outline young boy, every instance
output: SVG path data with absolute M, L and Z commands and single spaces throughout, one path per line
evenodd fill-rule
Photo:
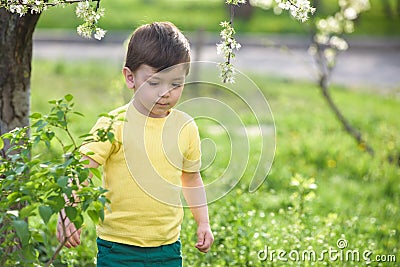
M 190 50 L 188 41 L 171 22 L 157 22 L 141 26 L 135 30 L 130 40 L 123 72 L 127 87 L 133 89 L 135 94 L 131 103 L 115 110 L 110 113 L 126 119 L 113 124 L 113 131 L 116 141 L 108 142 L 88 143 L 82 147 L 81 152 L 89 162 L 88 167 L 93 168 L 103 165 L 103 186 L 109 191 L 105 194 L 111 202 L 109 210 L 105 210 L 105 219 L 97 226 L 98 240 L 97 238 L 98 251 L 97 266 L 182 266 L 181 247 L 179 236 L 183 213 L 180 197 L 181 190 L 198 226 L 197 233 L 198 241 L 195 245 L 198 250 L 204 253 L 208 252 L 213 242 L 213 237 L 210 227 L 204 187 L 199 171 L 200 167 L 200 142 L 197 128 L 193 120 L 188 115 L 173 108 L 179 100 L 184 86 L 185 78 L 189 70 Z M 66 222 L 68 240 L 66 247 L 77 247 L 80 243 L 80 232 L 72 223 Z M 102 116 L 91 131 L 108 127 L 109 119 Z M 63 233 L 59 224 L 57 235 L 62 241 Z

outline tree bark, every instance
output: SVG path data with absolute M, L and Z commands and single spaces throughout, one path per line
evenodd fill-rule
M 32 53 L 32 36 L 40 15 L 29 13 L 22 17 L 17 14 L 13 14 L 9 12 L 4 8 L 0 8 L 0 135 L 10 131 L 16 127 L 23 127 L 29 125 L 30 95 L 30 84 Z M 18 248 L 18 240 L 16 240 L 16 245 L 6 248 L 2 252 L 4 256 Z M 6 143 L 4 147 L 0 152 L 0 160 L 6 156 L 5 152 L 10 145 Z M 0 259 L 0 265 L 3 266 L 4 259 Z M 0 174 L 0 179 L 4 178 Z M 0 242 L 4 241 L 0 237 Z M 14 208 L 19 209 L 23 206 Z
M 28 13 L 22 17 L 17 14 L 12 14 L 2 7 L 0 10 L 0 135 L 8 132 L 16 127 L 23 127 L 29 125 L 30 95 L 31 61 L 32 61 L 32 36 L 38 20 L 41 14 L 32 14 Z M 3 157 L 6 146 L 1 153 Z
M 318 43 L 314 43 L 317 49 L 317 52 L 315 56 L 316 63 L 319 70 L 319 89 L 321 90 L 323 97 L 327 103 L 329 107 L 333 112 L 335 116 L 339 121 L 342 125 L 344 129 L 350 136 L 354 138 L 358 145 L 364 149 L 368 153 L 373 157 L 375 153 L 374 149 L 366 142 L 359 131 L 351 125 L 350 121 L 346 119 L 346 118 L 334 102 L 331 96 L 329 89 L 329 80 L 334 66 L 330 66 L 325 58 L 324 53 L 322 47 Z

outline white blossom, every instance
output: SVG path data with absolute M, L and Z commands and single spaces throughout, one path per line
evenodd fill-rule
M 250 4 L 253 6 L 255 6 L 265 9 L 270 9 L 272 7 L 273 1 L 274 0 L 250 0 Z
M 94 37 L 95 39 L 100 40 L 105 36 L 106 31 L 102 29 L 97 27 L 95 32 Z
M 316 35 L 314 37 L 314 43 L 319 44 L 323 46 L 313 46 L 313 49 L 320 49 L 328 66 L 333 66 L 337 55 L 337 51 L 343 51 L 348 49 L 348 44 L 343 38 L 338 37 L 345 33 L 350 33 L 354 31 L 354 20 L 358 17 L 360 13 L 366 10 L 370 7 L 369 0 L 339 0 L 338 2 L 340 9 L 333 15 L 329 16 L 325 19 L 321 19 L 316 23 L 317 31 Z
M 246 0 L 226 0 L 226 4 L 237 5 L 241 4 L 245 4 L 246 2 Z
M 345 9 L 343 14 L 345 18 L 349 20 L 353 20 L 357 18 L 358 15 L 356 10 L 352 7 L 350 7 Z
M 343 51 L 348 49 L 348 45 L 346 41 L 343 39 L 336 36 L 332 36 L 329 41 L 329 44 L 333 47 L 339 50 Z
M 302 22 L 308 21 L 309 15 L 314 13 L 316 9 L 312 7 L 309 0 L 275 0 L 279 8 L 284 10 L 288 10 L 293 17 Z
M 335 64 L 336 56 L 336 52 L 335 50 L 331 48 L 328 48 L 324 50 L 324 56 L 326 60 L 328 65 L 330 66 L 334 66 Z
M 220 23 L 223 29 L 221 31 L 220 35 L 223 41 L 217 44 L 217 53 L 223 55 L 225 62 L 220 64 L 221 73 L 221 77 L 224 82 L 230 83 L 234 83 L 234 70 L 232 65 L 231 60 L 235 58 L 234 50 L 239 50 L 241 46 L 234 38 L 235 31 L 229 22 L 224 21 Z

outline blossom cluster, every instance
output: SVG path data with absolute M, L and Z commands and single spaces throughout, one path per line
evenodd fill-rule
M 225 59 L 225 62 L 220 64 L 222 80 L 225 82 L 234 83 L 234 69 L 231 61 L 235 56 L 234 50 L 238 50 L 241 46 L 234 38 L 235 31 L 233 27 L 233 12 L 231 12 L 231 22 L 221 22 L 222 29 L 221 34 L 222 41 L 217 44 L 217 53 L 223 55 Z M 250 5 L 257 6 L 267 9 L 275 5 L 274 13 L 279 13 L 279 10 L 289 10 L 291 15 L 303 23 L 309 18 L 309 14 L 313 14 L 316 10 L 311 5 L 309 0 L 250 0 Z M 231 8 L 236 5 L 245 4 L 247 0 L 225 0 L 226 4 L 231 5 Z
M 278 5 L 278 7 L 284 10 L 288 10 L 293 17 L 302 22 L 306 22 L 309 18 L 309 14 L 313 14 L 316 10 L 314 7 L 312 7 L 309 0 L 275 0 Z
M 23 16 L 29 12 L 32 14 L 39 13 L 47 9 L 48 5 L 45 1 L 41 0 L 7 0 L 5 1 L 0 1 L 0 8 L 5 8 L 11 12 L 11 13 L 15 13 L 21 15 L 19 16 Z
M 318 49 L 322 50 L 325 60 L 329 66 L 334 66 L 336 57 L 338 51 L 344 51 L 348 49 L 348 43 L 342 38 L 340 36 L 347 33 L 352 33 L 354 30 L 354 21 L 358 18 L 359 14 L 369 9 L 370 5 L 369 0 L 338 0 L 339 10 L 334 14 L 323 19 L 319 19 L 316 23 L 317 34 L 314 37 L 314 44 L 309 51 L 314 55 Z
M 12 13 L 19 14 L 21 17 L 29 13 L 34 14 L 40 13 L 48 9 L 48 7 L 57 6 L 61 6 L 63 7 L 69 4 L 77 3 L 76 13 L 77 17 L 83 19 L 83 23 L 77 27 L 78 34 L 86 38 L 91 38 L 92 35 L 99 40 L 103 38 L 106 32 L 106 31 L 98 27 L 98 22 L 100 18 L 104 16 L 104 8 L 99 8 L 100 0 L 47 0 L 0 0 L 0 8 L 4 8 Z M 94 2 L 98 3 L 95 5 L 91 4 Z
M 225 21 L 220 23 L 221 27 L 223 28 L 220 34 L 223 41 L 217 44 L 217 53 L 223 55 L 226 61 L 220 64 L 221 72 L 221 77 L 224 82 L 230 83 L 234 83 L 234 69 L 232 63 L 231 65 L 231 60 L 235 58 L 234 50 L 239 50 L 241 46 L 234 38 L 235 31 L 230 22 Z
M 83 1 L 79 2 L 76 8 L 76 13 L 77 17 L 83 19 L 84 23 L 78 26 L 77 29 L 78 34 L 86 38 L 91 38 L 92 34 L 94 34 L 94 38 L 100 40 L 105 36 L 106 31 L 98 27 L 97 27 L 99 19 L 104 16 L 104 8 L 100 8 L 92 6 L 89 1 Z
M 309 15 L 314 13 L 316 10 L 311 4 L 309 0 L 250 0 L 250 4 L 254 6 L 260 7 L 264 9 L 269 9 L 273 7 L 274 9 L 274 13 L 278 15 L 282 13 L 282 10 L 288 10 L 293 17 L 302 22 L 306 22 L 309 18 Z
M 227 4 L 234 5 L 245 4 L 246 2 L 246 0 L 226 0 L 225 3 Z
M 224 62 L 219 64 L 221 72 L 221 78 L 224 83 L 234 83 L 234 75 L 235 73 L 233 65 L 231 64 L 231 60 L 235 58 L 234 50 L 239 50 L 241 46 L 234 38 L 235 31 L 232 26 L 233 22 L 233 13 L 231 13 L 231 21 L 229 22 L 225 21 L 220 23 L 220 26 L 224 29 L 222 29 L 220 34 L 222 41 L 217 44 L 217 53 L 222 54 L 225 60 Z M 247 0 L 227 0 L 224 2 L 232 7 L 234 6 L 238 6 L 241 4 L 245 4 Z

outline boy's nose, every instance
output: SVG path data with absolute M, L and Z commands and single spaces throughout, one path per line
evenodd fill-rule
M 169 97 L 169 96 L 171 89 L 167 87 L 164 88 L 160 89 L 162 90 L 159 90 L 158 96 L 161 97 Z

